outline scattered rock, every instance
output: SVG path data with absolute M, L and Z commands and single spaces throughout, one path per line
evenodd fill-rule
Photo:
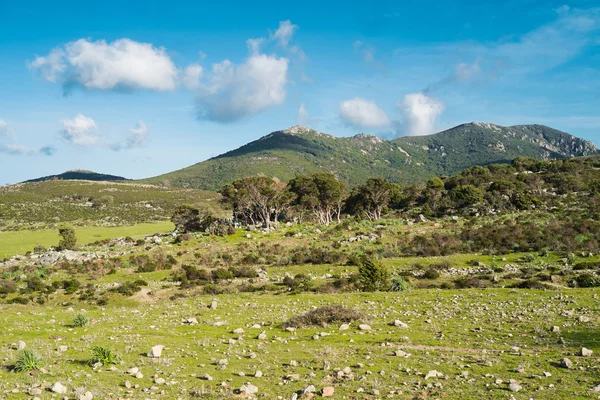
M 359 330 L 367 331 L 371 331 L 372 330 L 371 326 L 370 326 L 366 324 L 361 324 L 357 327 L 359 327 Z
M 67 388 L 59 382 L 55 382 L 51 387 L 50 390 L 55 393 L 62 394 L 66 394 L 67 392 Z
M 148 353 L 148 357 L 154 358 L 158 358 L 161 357 L 164 346 L 162 345 L 157 345 L 153 347 L 152 347 L 150 352 Z
M 258 393 L 259 388 L 250 383 L 247 383 L 243 385 L 239 388 L 240 393 L 250 394 L 254 394 Z
M 509 388 L 510 391 L 515 392 L 520 392 L 518 391 L 522 390 L 522 386 L 518 384 L 513 382 L 514 383 L 510 383 Z
M 426 380 L 432 378 L 439 378 L 443 377 L 443 375 L 442 373 L 435 370 L 430 370 L 425 377 Z
M 324 387 L 322 390 L 322 396 L 325 397 L 330 397 L 334 395 L 335 390 L 333 387 L 329 386 L 328 387 Z
M 589 349 L 583 347 L 582 349 L 581 347 L 580 354 L 581 356 L 586 357 L 591 356 L 593 353 L 593 351 Z
M 392 325 L 397 327 L 404 328 L 408 328 L 409 326 L 405 323 L 399 320 L 394 320 L 392 323 Z
M 569 369 L 572 368 L 572 362 L 571 360 L 567 358 L 564 358 L 560 360 L 560 367 Z

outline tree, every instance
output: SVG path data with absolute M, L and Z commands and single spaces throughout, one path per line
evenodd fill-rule
M 61 239 L 58 244 L 58 250 L 73 250 L 76 248 L 76 244 L 77 240 L 74 228 L 70 227 L 62 227 L 58 229 Z
M 206 230 L 216 219 L 208 210 L 197 208 L 191 205 L 180 205 L 175 211 L 170 220 L 175 224 L 177 230 L 184 232 L 197 232 Z
M 376 220 L 380 219 L 382 214 L 388 207 L 390 203 L 393 187 L 385 178 L 370 178 L 366 183 L 355 188 L 346 203 L 348 209 L 351 213 L 358 214 L 364 213 L 369 220 Z
M 291 199 L 291 195 L 285 191 L 286 185 L 277 180 L 263 176 L 255 176 L 239 179 L 223 188 L 220 192 L 223 197 L 223 201 L 233 207 L 234 216 L 248 224 L 256 225 L 260 224 L 270 228 L 273 221 L 277 222 L 280 214 L 284 213 L 290 205 Z
M 361 282 L 363 291 L 388 291 L 390 288 L 390 279 L 389 272 L 386 267 L 373 258 L 371 257 L 363 256 L 358 267 L 359 269 L 360 282 Z
M 483 195 L 480 189 L 477 188 L 472 185 L 460 185 L 453 188 L 450 192 L 450 196 L 451 200 L 455 203 L 456 207 L 465 207 L 473 205 L 479 203 L 483 201 Z
M 346 194 L 346 187 L 344 183 L 336 179 L 334 175 L 329 173 L 320 172 L 308 175 L 300 175 L 290 181 L 288 187 L 294 198 L 293 203 L 300 212 L 306 210 L 314 214 L 320 224 L 328 225 L 333 221 L 333 217 L 336 216 L 339 223 Z

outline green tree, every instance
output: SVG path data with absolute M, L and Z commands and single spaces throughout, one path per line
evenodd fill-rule
M 319 223 L 329 225 L 333 220 L 335 215 L 340 222 L 342 209 L 346 195 L 346 187 L 344 183 L 340 181 L 331 173 L 326 173 L 321 172 L 308 175 L 300 175 L 290 181 L 288 186 L 289 190 L 293 195 L 293 203 L 299 212 L 307 211 L 313 214 Z
M 277 179 L 261 176 L 254 176 L 240 179 L 224 187 L 220 192 L 223 197 L 223 202 L 231 206 L 235 217 L 249 224 L 270 227 L 273 222 L 278 222 L 279 216 L 285 212 L 291 203 L 292 197 L 290 193 L 286 191 L 286 185 Z
M 61 239 L 58 244 L 58 250 L 73 250 L 76 248 L 76 244 L 77 240 L 74 228 L 70 227 L 62 227 L 58 229 Z
M 472 185 L 460 185 L 455 187 L 451 190 L 449 194 L 451 199 L 454 203 L 456 207 L 467 207 L 479 203 L 483 201 L 483 195 L 481 190 Z
M 361 259 L 359 266 L 359 274 L 362 290 L 370 292 L 375 291 L 388 291 L 390 288 L 390 277 L 389 272 L 386 267 L 372 257 L 363 256 Z
M 206 208 L 189 205 L 180 205 L 175 211 L 170 220 L 175 224 L 177 230 L 184 232 L 200 232 L 205 231 L 214 223 L 218 220 L 211 211 Z
M 347 209 L 354 214 L 365 214 L 369 220 L 376 220 L 380 219 L 382 214 L 388 207 L 390 203 L 393 187 L 385 178 L 370 178 L 366 183 L 355 188 L 349 197 L 346 202 Z

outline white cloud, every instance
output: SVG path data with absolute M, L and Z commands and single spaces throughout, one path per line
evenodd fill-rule
M 126 141 L 126 147 L 132 149 L 130 148 L 135 148 L 143 146 L 146 142 L 148 130 L 148 126 L 141 120 L 139 120 L 136 125 L 137 126 L 128 130 L 128 137 Z
M 57 48 L 50 52 L 46 57 L 37 57 L 34 61 L 29 64 L 29 68 L 38 69 L 43 78 L 50 82 L 54 83 L 61 79 L 61 75 L 65 73 L 67 69 L 67 65 L 65 59 L 65 53 L 63 49 Z
M 413 93 L 405 95 L 402 101 L 397 104 L 402 109 L 404 118 L 403 123 L 406 135 L 412 136 L 425 135 L 434 133 L 437 119 L 445 109 L 443 103 L 438 100 L 421 93 Z
M 339 106 L 340 116 L 345 122 L 360 128 L 384 128 L 390 126 L 390 121 L 386 113 L 373 101 L 360 98 L 356 98 L 342 101 Z
M 290 20 L 280 21 L 279 26 L 275 33 L 271 33 L 271 39 L 277 40 L 281 46 L 286 47 L 294 34 L 298 27 L 297 25 L 292 24 Z
M 97 127 L 95 121 L 91 118 L 87 117 L 80 113 L 72 119 L 67 119 L 62 121 L 62 128 L 59 133 L 69 143 L 79 146 L 92 146 L 99 143 L 99 137 L 94 133 Z
M 43 78 L 49 81 L 62 83 L 66 90 L 73 86 L 80 86 L 87 89 L 108 90 L 121 90 L 144 89 L 160 91 L 174 90 L 177 84 L 178 70 L 164 48 L 156 47 L 149 43 L 142 43 L 123 38 L 108 44 L 105 40 L 91 41 L 83 39 L 68 43 L 64 47 L 52 50 L 48 56 L 38 57 L 29 64 L 31 68 L 39 70 Z
M 302 103 L 299 108 L 297 112 L 296 123 L 299 125 L 303 125 L 307 124 L 308 118 L 309 117 L 308 113 L 305 108 L 305 105 L 306 104 Z
M 4 120 L 0 120 L 0 136 L 6 135 L 7 136 L 8 136 L 10 132 L 9 127 L 9 123 Z
M 271 106 L 280 105 L 285 101 L 288 66 L 288 59 L 278 57 L 274 55 L 252 54 L 242 65 L 235 65 L 228 60 L 213 64 L 211 74 L 210 83 L 203 88 L 197 99 L 198 115 L 199 119 L 206 119 L 219 122 L 231 122 L 260 112 Z
M 55 147 L 47 146 L 39 148 L 34 148 L 22 145 L 16 144 L 0 144 L 0 153 L 15 155 L 36 155 L 40 154 L 44 155 L 49 156 L 53 155 L 56 151 Z
M 264 38 L 249 38 L 251 39 L 247 39 L 246 43 L 248 47 L 249 52 L 252 54 L 256 54 L 260 53 L 260 47 L 264 42 Z
M 198 89 L 201 85 L 200 80 L 202 76 L 203 72 L 203 67 L 196 63 L 189 66 L 185 69 L 181 78 L 183 85 L 190 90 Z

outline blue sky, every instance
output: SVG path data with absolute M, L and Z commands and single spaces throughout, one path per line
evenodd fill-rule
M 199 162 L 275 131 L 300 123 L 337 136 L 371 132 L 385 138 L 433 133 L 465 122 L 482 121 L 505 125 L 537 123 L 552 126 L 600 144 L 600 4 L 596 1 L 410 1 L 336 2 L 322 1 L 284 2 L 158 2 L 150 1 L 56 2 L 2 0 L 0 10 L 0 185 L 77 168 L 138 178 L 152 176 Z

